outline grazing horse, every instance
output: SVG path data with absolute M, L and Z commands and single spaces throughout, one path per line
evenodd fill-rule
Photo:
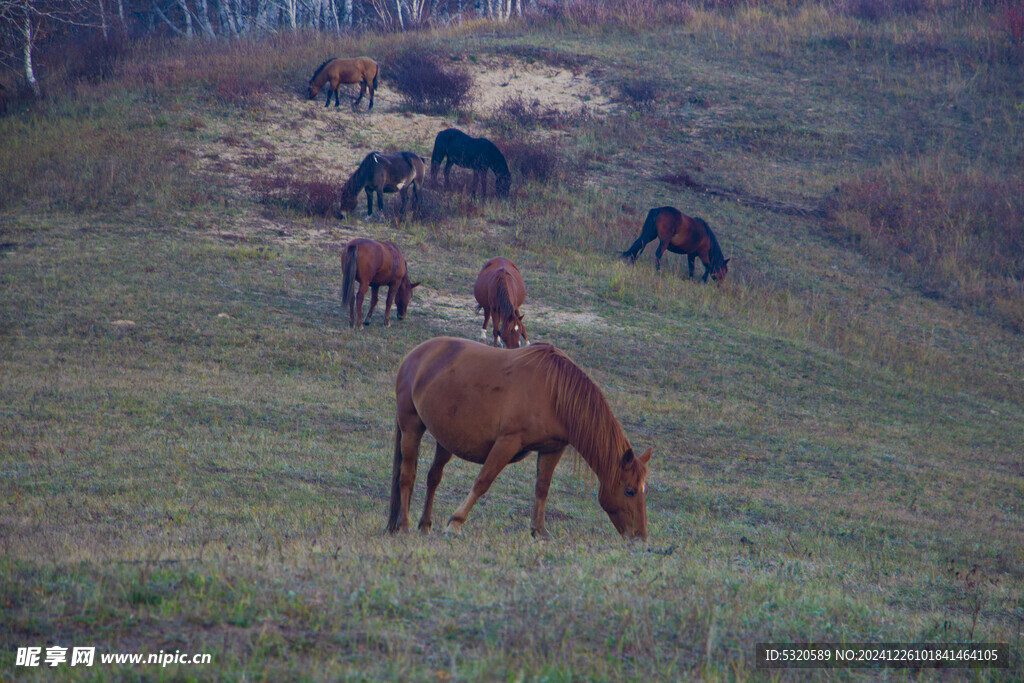
M 511 179 L 509 168 L 501 151 L 487 138 L 474 138 L 455 128 L 449 128 L 438 133 L 435 139 L 431 160 L 431 181 L 436 183 L 437 172 L 442 161 L 448 158 L 444 168 L 445 188 L 449 183 L 449 175 L 452 165 L 472 169 L 474 175 L 471 191 L 475 197 L 477 183 L 486 199 L 487 171 L 492 170 L 495 175 L 495 193 L 502 198 L 509 195 Z
M 656 254 L 656 269 L 660 270 L 661 257 L 666 250 L 688 256 L 689 277 L 693 279 L 695 258 L 699 256 L 705 269 L 701 282 L 706 282 L 709 274 L 716 281 L 722 281 L 726 277 L 728 259 L 724 258 L 716 237 L 703 218 L 686 216 L 672 206 L 650 209 L 643 226 L 641 234 L 628 250 L 622 253 L 622 257 L 634 263 L 648 243 L 658 238 L 659 244 Z
M 646 480 L 650 449 L 637 457 L 598 386 L 560 350 L 547 343 L 536 343 L 528 347 L 505 351 L 460 338 L 438 337 L 422 343 L 407 354 L 399 368 L 396 381 L 396 423 L 390 511 L 387 531 L 407 530 L 411 492 L 414 485 L 419 446 L 425 430 L 435 437 L 436 451 L 427 477 L 426 500 L 418 529 L 423 533 L 430 531 L 432 503 L 445 466 L 453 454 L 482 466 L 470 492 L 449 520 L 446 531 L 458 532 L 474 505 L 506 465 L 537 452 L 537 469 L 531 534 L 547 539 L 544 509 L 552 475 L 567 445 L 572 445 L 599 479 L 598 501 L 622 537 L 646 539 Z
M 390 313 L 393 302 L 397 302 L 397 319 L 403 321 L 412 297 L 412 290 L 421 283 L 410 283 L 404 255 L 394 243 L 362 238 L 357 238 L 350 241 L 343 250 L 342 261 L 343 275 L 342 296 L 343 305 L 349 308 L 350 327 L 356 327 L 356 319 L 362 319 L 362 305 L 368 288 L 372 291 L 369 309 L 363 324 L 368 326 L 378 300 L 378 288 L 383 285 L 388 285 L 385 310 L 385 326 L 390 326 Z M 358 281 L 359 288 L 357 294 L 354 285 Z
M 518 268 L 509 260 L 503 257 L 495 257 L 485 263 L 478 276 L 474 286 L 474 295 L 478 303 L 477 311 L 483 309 L 484 319 L 481 331 L 481 340 L 487 341 L 488 320 L 493 318 L 493 345 L 498 347 L 499 339 L 506 348 L 519 348 L 520 338 L 528 344 L 523 318 L 518 309 L 525 300 L 525 284 Z
M 412 186 L 414 210 L 418 209 L 420 201 L 419 189 L 422 185 L 425 173 L 425 161 L 418 155 L 412 152 L 405 151 L 392 154 L 382 154 L 375 151 L 367 155 L 350 178 L 341 188 L 340 207 L 342 213 L 354 210 L 359 192 L 365 189 L 367 204 L 367 216 L 372 215 L 373 204 L 372 200 L 373 192 L 377 193 L 378 208 L 383 211 L 383 194 L 399 192 L 401 199 L 399 214 L 404 213 L 408 189 Z
M 374 94 L 378 84 L 378 64 L 367 56 L 349 59 L 341 58 L 330 58 L 318 67 L 309 82 L 307 90 L 307 99 L 314 99 L 325 83 L 329 83 L 325 105 L 329 107 L 332 93 L 334 94 L 336 108 L 340 105 L 340 84 L 360 84 L 360 93 L 352 105 L 354 110 L 369 88 L 369 105 L 367 111 L 373 110 Z

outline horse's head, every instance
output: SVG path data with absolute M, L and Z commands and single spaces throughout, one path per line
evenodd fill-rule
M 405 318 L 412 295 L 412 290 L 422 283 L 412 283 L 407 276 L 402 279 L 396 296 L 397 312 L 398 321 Z
M 712 266 L 711 276 L 714 281 L 719 282 L 724 280 L 728 271 L 727 263 L 731 259 L 724 259 L 716 266 Z
M 340 211 L 343 215 L 356 209 L 358 195 L 355 193 L 349 192 L 347 186 L 342 188 L 340 195 Z
M 499 329 L 499 333 L 501 341 L 506 347 L 511 349 L 518 348 L 529 344 L 523 320 L 523 316 L 517 312 L 513 315 L 509 316 L 502 320 Z
M 651 456 L 651 448 L 638 457 L 634 455 L 632 448 L 628 448 L 618 463 L 618 477 L 614 479 L 615 483 L 601 486 L 598 496 L 601 507 L 606 511 L 615 527 L 624 538 L 647 540 L 646 510 L 646 488 L 647 464 Z
M 495 192 L 500 197 L 508 197 L 510 192 L 511 178 L 512 177 L 508 174 L 496 176 L 495 187 Z

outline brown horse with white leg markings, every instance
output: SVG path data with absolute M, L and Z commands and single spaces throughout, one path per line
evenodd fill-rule
M 343 305 L 349 307 L 350 327 L 355 327 L 357 319 L 362 320 L 362 306 L 367 290 L 371 290 L 370 306 L 363 324 L 368 325 L 378 300 L 378 288 L 384 285 L 388 286 L 385 310 L 385 326 L 390 326 L 390 313 L 393 302 L 397 302 L 397 320 L 404 320 L 412 295 L 412 290 L 421 283 L 411 283 L 407 271 L 407 265 L 403 254 L 394 243 L 356 237 L 347 244 L 342 255 L 343 276 L 342 297 Z M 358 281 L 358 294 L 354 289 Z
M 484 317 L 481 333 L 482 341 L 487 341 L 488 320 L 493 318 L 493 345 L 498 346 L 499 337 L 505 348 L 518 348 L 522 340 L 529 344 L 519 308 L 525 300 L 525 286 L 521 273 L 513 262 L 503 257 L 495 257 L 486 262 L 480 272 L 474 286 L 474 295 L 478 303 L 477 311 L 483 309 Z
M 403 359 L 396 378 L 396 424 L 390 511 L 387 529 L 391 532 L 408 529 L 410 499 L 415 479 L 419 446 L 425 430 L 434 436 L 437 448 L 427 478 L 426 500 L 418 528 L 424 533 L 430 531 L 432 503 L 444 469 L 453 454 L 482 466 L 469 494 L 449 520 L 447 531 L 458 531 L 474 505 L 506 465 L 537 452 L 537 471 L 531 533 L 547 539 L 544 509 L 552 475 L 567 445 L 573 446 L 599 479 L 598 500 L 619 533 L 626 538 L 646 539 L 646 480 L 651 450 L 636 456 L 598 386 L 563 353 L 548 343 L 537 343 L 525 348 L 505 351 L 463 339 L 440 337 L 421 343 Z
M 656 254 L 656 269 L 660 270 L 661 258 L 666 249 L 671 252 L 688 255 L 689 278 L 694 278 L 694 259 L 699 257 L 705 269 L 702 279 L 706 283 L 709 273 L 714 281 L 721 281 L 726 277 L 728 259 L 724 258 L 716 237 L 706 222 L 701 218 L 687 216 L 671 206 L 650 209 L 640 235 L 627 251 L 622 252 L 622 257 L 627 258 L 633 263 L 647 244 L 655 239 L 659 239 L 659 244 Z
M 377 62 L 367 57 L 356 58 L 333 58 L 326 61 L 317 68 L 309 82 L 307 90 L 307 99 L 314 99 L 322 86 L 328 84 L 325 106 L 329 106 L 333 92 L 336 106 L 340 106 L 340 84 L 360 84 L 360 92 L 352 106 L 354 110 L 369 89 L 369 105 L 367 111 L 373 110 L 374 94 L 378 84 L 379 72 Z
M 412 188 L 413 198 L 413 211 L 418 210 L 420 203 L 420 189 L 424 180 L 425 164 L 423 159 L 413 152 L 406 151 L 389 154 L 384 154 L 375 151 L 367 155 L 353 174 L 342 187 L 340 193 L 340 210 L 344 213 L 355 210 L 359 192 L 365 190 L 367 202 L 367 216 L 372 215 L 373 203 L 373 193 L 376 192 L 378 208 L 383 211 L 383 194 L 398 192 L 401 198 L 399 214 L 403 214 L 406 206 L 408 189 Z

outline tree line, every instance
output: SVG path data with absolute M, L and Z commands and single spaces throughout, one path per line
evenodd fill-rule
M 538 8 L 538 0 L 0 0 L 0 59 L 7 68 L 20 73 L 26 85 L 39 98 L 41 91 L 36 73 L 35 53 L 40 43 L 52 35 L 70 32 L 80 35 L 91 32 L 105 41 L 122 36 L 177 36 L 188 40 L 229 38 L 303 29 L 342 32 L 367 29 L 402 31 L 432 24 L 443 24 L 475 18 L 503 21 Z

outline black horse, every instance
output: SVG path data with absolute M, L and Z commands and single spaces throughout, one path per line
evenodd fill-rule
M 448 158 L 444 168 L 445 188 L 448 186 L 451 165 L 472 169 L 474 176 L 471 191 L 475 195 L 478 181 L 484 198 L 486 197 L 487 171 L 492 170 L 495 175 L 495 193 L 502 198 L 509 195 L 511 176 L 506 160 L 500 150 L 487 138 L 474 138 L 455 128 L 449 128 L 438 133 L 435 139 L 431 160 L 431 180 L 436 183 L 436 175 L 442 161 Z

